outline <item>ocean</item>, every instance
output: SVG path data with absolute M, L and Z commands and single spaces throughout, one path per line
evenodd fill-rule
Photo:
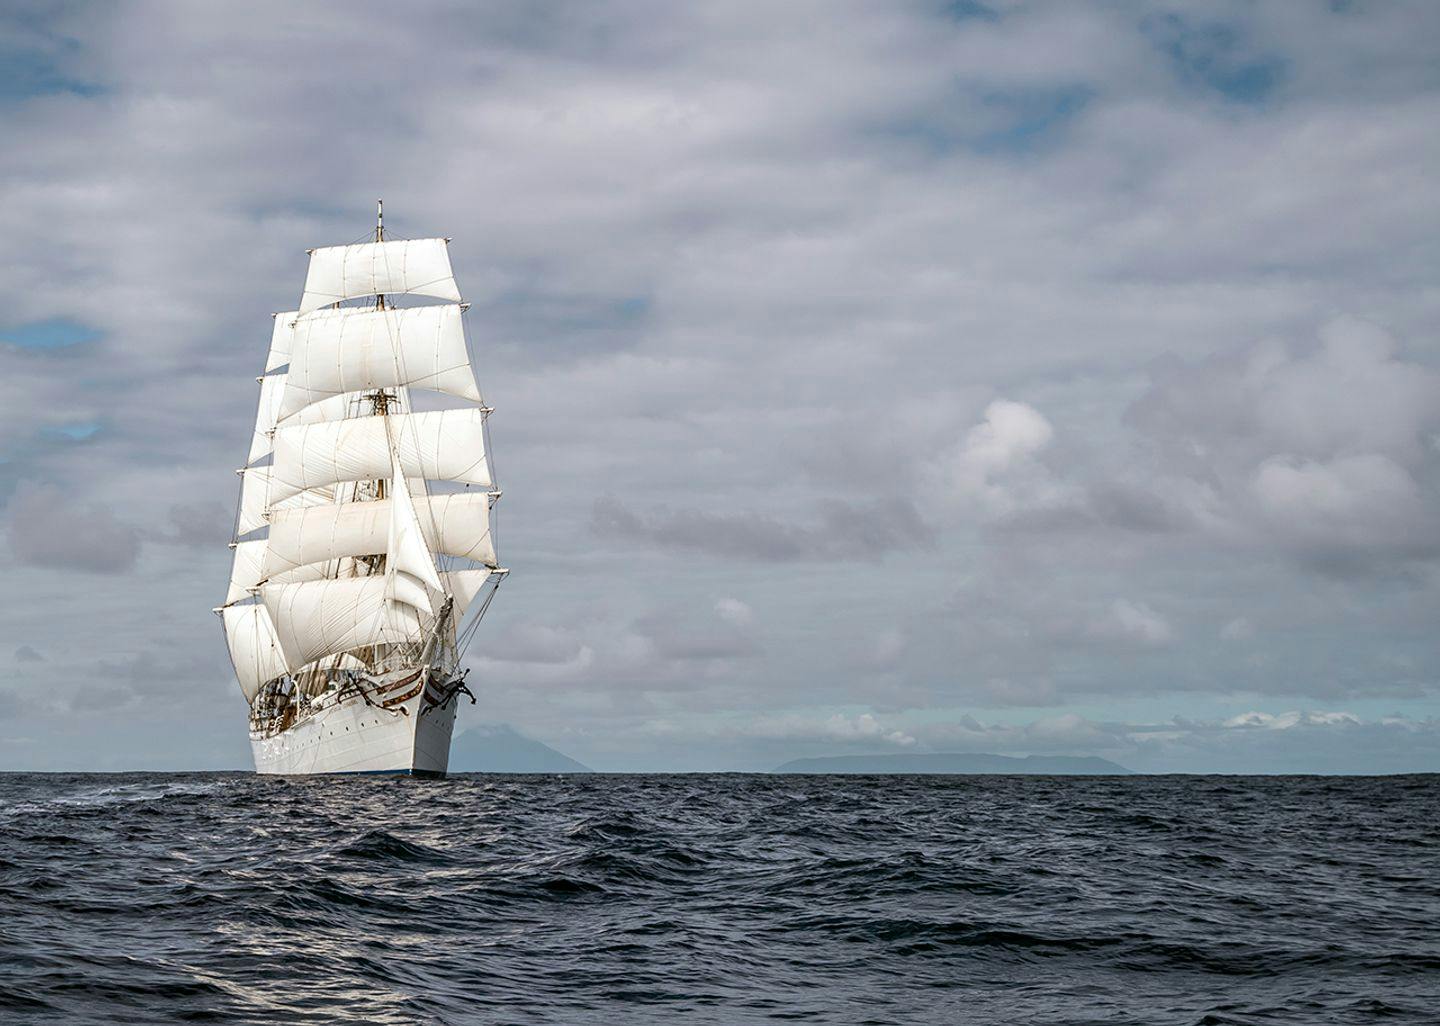
M 741 775 L 467 776 L 436 782 L 397 778 L 270 779 L 244 774 L 3 775 L 0 782 L 0 1023 L 762 1023 L 1312 1024 L 1440 1022 L 1440 777 L 815 777 Z

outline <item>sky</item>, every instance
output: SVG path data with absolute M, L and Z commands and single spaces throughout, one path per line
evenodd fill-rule
M 1440 4 L 1413 2 L 655 2 L 367 4 L 9 4 L 0 15 L 0 566 L 0 769 L 248 768 L 245 710 L 214 613 L 228 581 L 233 514 L 273 313 L 298 302 L 309 248 L 363 237 L 382 196 L 392 237 L 450 236 L 503 496 L 495 528 L 507 579 L 465 660 L 479 700 L 459 725 L 502 722 L 603 770 L 761 770 L 807 755 L 937 751 L 1101 755 L 1137 770 L 1175 772 L 1440 772 L 1440 283 Z

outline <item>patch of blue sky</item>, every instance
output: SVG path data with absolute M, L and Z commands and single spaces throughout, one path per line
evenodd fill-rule
M 1178 79 L 1186 86 L 1219 95 L 1228 101 L 1241 104 L 1259 104 L 1269 100 L 1285 79 L 1288 66 L 1283 56 L 1271 53 L 1256 53 L 1237 27 L 1219 23 L 1195 24 L 1176 13 L 1145 17 L 1140 26 L 1142 34 L 1168 58 Z
M 953 110 L 942 108 L 907 122 L 882 126 L 876 134 L 922 146 L 939 156 L 962 150 L 990 155 L 1023 155 L 1059 142 L 1069 124 L 1086 109 L 1095 94 L 1089 86 L 1071 85 L 977 92 L 970 84 L 958 88 Z
M 65 424 L 48 426 L 42 430 L 52 438 L 62 439 L 77 442 L 86 441 L 94 437 L 103 430 L 104 425 L 97 421 L 77 421 Z
M 41 351 L 63 349 L 95 341 L 101 336 L 98 331 L 80 322 L 65 318 L 52 318 L 40 321 L 31 322 L 7 329 L 0 330 L 0 342 L 24 349 Z
M 624 298 L 616 304 L 615 309 L 618 316 L 624 320 L 631 321 L 644 317 L 651 309 L 651 298 L 643 295 L 637 295 Z
M 0 440 L 0 444 L 7 445 L 6 451 L 0 451 L 0 507 L 4 506 L 13 495 L 21 480 L 46 477 L 43 468 L 49 457 L 72 447 L 90 442 L 106 430 L 106 425 L 100 420 L 79 419 L 66 423 L 48 425 L 23 436 Z
M 980 135 L 972 145 L 981 152 L 1017 152 L 1030 150 L 1050 139 L 1084 110 L 1095 93 L 1086 86 L 1064 86 L 1055 88 L 991 93 L 982 97 L 982 103 L 999 114 L 998 126 Z
M 988 21 L 997 21 L 1001 18 L 999 12 L 991 6 L 978 0 L 950 0 L 942 6 L 942 12 L 946 18 L 956 21 L 981 20 Z
M 87 97 L 97 95 L 104 90 L 97 84 L 77 78 L 63 71 L 58 57 L 63 53 L 76 47 L 71 41 L 61 41 L 53 46 L 43 47 L 8 45 L 0 44 L 0 100 L 13 101 L 58 94 L 69 94 Z

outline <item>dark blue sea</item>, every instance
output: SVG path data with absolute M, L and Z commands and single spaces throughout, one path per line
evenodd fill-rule
M 1440 1023 L 1440 778 L 576 776 L 470 776 L 435 782 L 395 778 L 262 779 L 242 774 L 30 775 L 0 775 L 0 1023 L 761 1023 L 1043 1023 L 1047 1024 Z

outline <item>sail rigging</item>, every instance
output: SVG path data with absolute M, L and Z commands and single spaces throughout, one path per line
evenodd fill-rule
M 292 680 L 304 695 L 334 686 L 336 670 L 376 672 L 438 659 L 455 669 L 457 628 L 480 594 L 503 578 L 494 547 L 491 510 L 497 497 L 487 451 L 487 415 L 466 344 L 462 303 L 445 239 L 389 240 L 378 222 L 373 242 L 314 248 L 298 308 L 275 315 L 237 506 L 231 577 L 220 612 L 238 682 L 252 704 L 269 685 Z M 438 393 L 447 408 L 416 412 L 411 405 L 412 388 Z M 396 306 L 395 297 L 423 297 L 445 301 Z M 432 483 L 445 482 L 467 490 L 431 494 Z

